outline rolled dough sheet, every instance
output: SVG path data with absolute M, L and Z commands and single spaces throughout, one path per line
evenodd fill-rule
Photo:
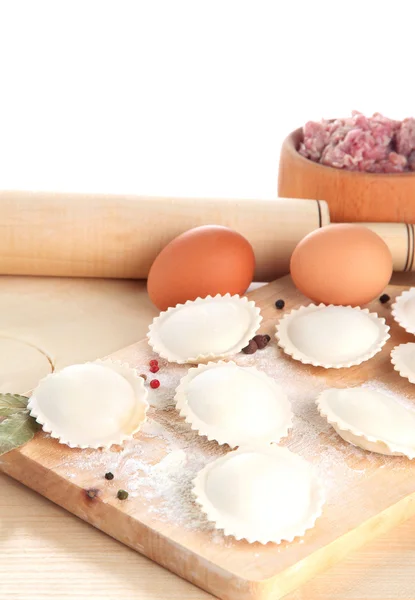
M 0 392 L 24 393 L 35 387 L 38 381 L 52 369 L 59 369 L 67 365 L 103 357 L 143 338 L 151 321 L 159 313 L 147 297 L 146 281 L 1 276 L 0 281 Z M 392 283 L 414 285 L 414 276 L 394 276 Z M 254 289 L 263 284 L 253 284 L 250 289 Z
M 4 276 L 0 278 L 0 392 L 24 393 L 35 387 L 39 380 L 53 369 L 102 357 L 143 338 L 151 321 L 159 313 L 147 298 L 145 281 L 78 279 Z
M 0 338 L 0 392 L 7 393 L 9 392 L 16 393 L 29 390 L 36 386 L 37 382 L 52 371 L 52 364 L 46 355 L 37 348 L 17 339 L 9 338 Z

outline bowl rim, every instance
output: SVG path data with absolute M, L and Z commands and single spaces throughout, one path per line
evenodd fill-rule
M 366 171 L 355 171 L 346 169 L 342 169 L 319 163 L 305 157 L 300 154 L 297 148 L 297 146 L 303 137 L 303 127 L 300 127 L 288 134 L 283 143 L 286 148 L 300 160 L 315 168 L 327 170 L 327 168 L 341 176 L 350 176 L 363 177 L 377 179 L 379 176 L 391 178 L 414 177 L 415 175 L 415 171 L 411 172 L 391 173 L 373 173 Z

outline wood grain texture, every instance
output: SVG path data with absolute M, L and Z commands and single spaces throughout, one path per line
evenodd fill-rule
M 398 222 L 415 223 L 415 173 L 391 174 L 375 174 L 337 169 L 321 165 L 305 158 L 298 153 L 297 149 L 302 138 L 302 127 L 291 133 L 283 142 L 281 150 L 279 168 L 278 196 L 296 198 L 313 198 L 327 201 L 329 208 L 332 222 L 383 222 L 387 223 Z
M 40 436 L 21 450 L 11 453 L 3 459 L 2 469 L 96 526 L 197 584 L 224 598 L 278 598 L 293 590 L 322 570 L 327 568 L 353 549 L 415 513 L 415 483 L 409 461 L 372 455 L 352 448 L 344 443 L 309 410 L 312 399 L 307 391 L 308 384 L 313 394 L 332 380 L 335 385 L 356 384 L 363 380 L 375 380 L 380 384 L 408 391 L 411 387 L 390 368 L 388 350 L 392 345 L 410 338 L 389 320 L 389 307 L 376 304 L 376 308 L 392 325 L 393 340 L 383 352 L 363 366 L 350 369 L 340 374 L 301 366 L 282 355 L 278 361 L 271 361 L 276 378 L 284 378 L 284 385 L 291 386 L 288 392 L 305 427 L 289 436 L 286 445 L 326 468 L 326 481 L 330 492 L 324 514 L 314 530 L 306 535 L 303 542 L 269 547 L 233 542 L 226 542 L 208 532 L 161 522 L 146 510 L 146 499 L 138 497 L 122 507 L 106 489 L 95 503 L 85 501 L 84 489 L 96 486 L 102 477 L 101 473 L 82 470 L 74 474 L 67 471 L 67 465 L 77 452 L 66 449 Z M 287 278 L 253 292 L 252 296 L 263 309 L 263 331 L 271 331 L 278 316 L 273 305 L 275 297 L 285 297 L 288 310 L 303 301 Z M 146 344 L 139 343 L 114 355 L 137 366 L 145 365 L 150 355 Z M 146 451 L 161 455 L 156 440 L 138 436 L 140 443 L 146 445 Z M 215 455 L 218 449 L 207 444 L 206 456 Z M 151 417 L 163 425 L 163 418 L 154 411 Z M 393 297 L 401 288 L 390 287 L 389 292 Z M 240 357 L 247 365 L 254 357 Z M 175 414 L 170 414 L 168 419 L 176 419 Z M 272 352 L 279 353 L 274 345 Z
M 214 224 L 227 226 L 234 229 L 246 237 L 253 247 L 257 264 L 255 281 L 269 281 L 288 272 L 289 259 L 296 244 L 308 233 L 329 223 L 330 219 L 326 203 L 299 199 L 277 198 L 270 200 L 146 197 L 146 196 L 15 191 L 0 191 L 1 218 L 0 229 L 0 274 L 75 277 L 93 277 L 138 279 L 147 277 L 150 267 L 159 252 L 176 236 L 196 226 Z
M 0 191 L 2 218 L 0 225 L 0 275 L 18 275 L 134 279 L 147 277 L 151 265 L 160 251 L 176 236 L 193 227 L 210 224 L 224 225 L 236 230 L 247 238 L 253 247 L 256 258 L 255 281 L 269 281 L 288 273 L 291 254 L 299 241 L 310 232 L 331 222 L 327 202 L 283 197 L 270 200 L 148 197 L 123 195 L 8 191 Z M 364 223 L 382 237 L 391 250 L 395 271 L 411 271 L 414 267 L 414 228 L 403 223 Z M 287 185 L 299 186 L 298 180 L 289 174 Z M 314 163 L 298 157 L 313 167 Z M 285 188 L 279 195 L 288 195 Z M 351 215 L 350 221 L 357 220 Z
M 393 268 L 395 272 L 411 272 L 415 270 L 415 226 L 411 224 L 401 223 L 364 223 L 364 225 L 379 235 L 387 245 L 391 253 L 393 262 Z
M 213 600 L 213 596 L 192 585 L 94 528 L 10 478 L 0 474 L 0 598 L 18 600 L 116 600 L 124 598 L 131 600 Z M 413 600 L 415 593 L 413 573 L 415 562 L 415 519 L 413 518 L 372 542 L 287 596 L 284 600 L 391 600 Z

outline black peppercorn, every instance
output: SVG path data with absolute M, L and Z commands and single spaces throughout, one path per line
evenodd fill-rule
M 127 491 L 123 490 L 119 490 L 117 494 L 117 498 L 120 500 L 125 500 L 127 499 L 129 495 Z
M 258 346 L 256 342 L 252 339 L 253 340 L 250 340 L 247 346 L 242 349 L 242 353 L 243 352 L 246 354 L 251 354 L 255 353 L 258 349 Z
M 266 347 L 270 341 L 270 337 L 271 336 L 258 334 L 259 335 L 254 336 L 253 340 L 257 345 L 258 349 L 262 349 Z
M 285 305 L 285 301 L 281 299 L 278 299 L 275 303 L 276 308 L 280 310 L 282 310 L 283 309 Z
M 113 473 L 109 472 L 105 474 L 105 479 L 108 480 L 113 480 L 114 478 L 114 477 Z
M 379 300 L 382 304 L 386 304 L 390 299 L 390 296 L 388 294 L 384 294 L 380 296 Z

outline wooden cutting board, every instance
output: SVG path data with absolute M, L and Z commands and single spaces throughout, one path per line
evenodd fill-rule
M 394 345 L 412 340 L 390 317 L 390 303 L 382 305 L 376 300 L 370 307 L 386 319 L 391 328 L 391 339 L 381 353 L 363 365 L 348 369 L 328 371 L 302 365 L 285 356 L 274 342 L 254 355 L 238 355 L 235 360 L 242 365 L 255 365 L 275 378 L 285 389 L 292 403 L 295 416 L 293 429 L 283 444 L 316 464 L 327 490 L 327 502 L 315 528 L 291 544 L 264 546 L 226 538 L 207 523 L 191 499 L 191 482 L 198 470 L 210 460 L 229 450 L 198 436 L 178 417 L 173 404 L 174 391 L 187 366 L 161 364 L 159 390 L 150 390 L 149 419 L 139 434 L 122 448 L 100 451 L 71 450 L 42 434 L 21 449 L 11 452 L 0 459 L 0 468 L 6 473 L 98 528 L 202 588 L 225 600 L 279 599 L 369 540 L 415 514 L 415 487 L 414 464 L 404 458 L 375 455 L 346 444 L 317 413 L 314 400 L 323 388 L 365 384 L 372 388 L 390 390 L 415 401 L 415 388 L 393 370 L 389 354 Z M 285 312 L 307 302 L 294 288 L 289 278 L 285 277 L 249 294 L 260 306 L 264 318 L 261 331 L 273 334 L 278 320 Z M 149 376 L 148 361 L 154 357 L 145 340 L 114 353 L 113 358 L 127 362 Z M 130 492 L 129 500 L 121 501 L 115 497 L 119 488 Z M 387 291 L 393 299 L 405 288 L 391 285 Z M 282 297 L 286 303 L 285 311 L 275 310 L 274 301 Z M 103 475 L 110 470 L 115 480 L 107 481 Z

